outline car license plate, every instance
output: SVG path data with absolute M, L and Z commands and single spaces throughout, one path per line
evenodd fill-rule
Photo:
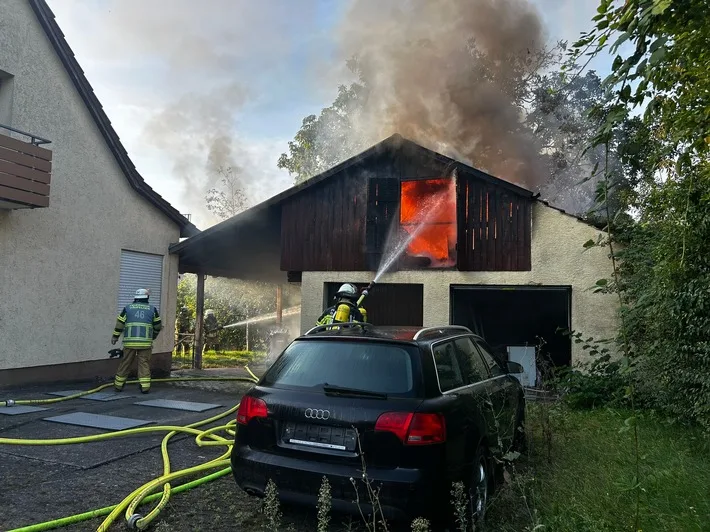
M 351 428 L 322 426 L 318 425 L 288 422 L 284 427 L 282 440 L 286 443 L 324 449 L 344 451 L 354 451 L 356 447 L 356 437 L 355 430 Z

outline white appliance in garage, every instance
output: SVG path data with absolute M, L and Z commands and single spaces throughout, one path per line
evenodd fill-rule
M 523 374 L 513 374 L 521 383 L 524 387 L 535 387 L 537 379 L 536 356 L 536 348 L 533 346 L 507 346 L 508 360 L 521 364 L 523 368 Z

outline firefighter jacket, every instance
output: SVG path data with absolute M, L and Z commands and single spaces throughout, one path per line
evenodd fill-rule
M 316 322 L 316 325 L 328 325 L 333 323 L 346 322 L 366 322 L 366 310 L 362 307 L 358 307 L 350 301 L 343 299 L 334 305 L 326 309 Z
M 161 318 L 156 308 L 147 303 L 135 301 L 125 307 L 118 316 L 113 336 L 117 338 L 123 333 L 124 337 L 123 342 L 124 347 L 134 349 L 148 349 L 152 347 L 153 341 L 158 335 L 162 327 Z

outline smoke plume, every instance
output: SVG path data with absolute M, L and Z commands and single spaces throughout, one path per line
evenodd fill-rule
M 515 99 L 521 80 L 537 71 L 532 57 L 543 49 L 545 40 L 541 21 L 532 4 L 524 0 L 413 0 L 396 5 L 366 0 L 355 0 L 338 31 L 342 59 L 356 57 L 362 79 L 369 88 L 369 100 L 354 124 L 353 131 L 358 138 L 354 144 L 368 145 L 396 132 L 417 142 L 531 189 L 537 188 L 546 179 L 546 171 L 540 157 L 540 148 L 535 139 L 520 126 L 522 109 Z

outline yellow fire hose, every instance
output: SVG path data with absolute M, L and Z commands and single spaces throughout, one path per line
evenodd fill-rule
M 168 432 L 161 442 L 161 452 L 163 460 L 163 474 L 135 490 L 118 504 L 111 506 L 13 530 L 8 532 L 37 532 L 51 529 L 109 514 L 98 528 L 96 532 L 106 532 L 124 509 L 126 522 L 133 529 L 144 530 L 156 518 L 169 501 L 171 493 L 183 491 L 221 477 L 231 472 L 229 457 L 236 428 L 236 419 L 224 425 L 202 430 L 196 428 L 212 423 L 237 411 L 239 404 L 213 417 L 184 426 L 162 426 L 142 427 L 89 436 L 68 438 L 39 440 L 4 438 L 0 438 L 0 445 L 64 445 L 102 441 L 114 438 L 153 432 Z M 194 434 L 197 446 L 227 446 L 227 451 L 220 457 L 199 465 L 177 471 L 171 473 L 168 446 L 170 439 L 178 433 Z M 26 400 L 8 400 L 0 402 L 0 406 L 10 407 L 14 405 L 49 404 L 81 397 L 101 390 L 114 384 L 109 383 L 90 390 L 61 398 Z M 198 381 L 238 381 L 255 383 L 258 379 L 250 369 L 245 367 L 251 377 L 201 377 L 152 379 L 153 382 Z M 172 489 L 170 484 L 172 480 L 218 468 L 222 469 Z M 144 516 L 136 513 L 137 508 L 141 505 L 158 499 L 160 497 L 158 504 Z M 162 494 L 149 495 L 162 486 Z M 217 435 L 221 431 L 225 432 L 230 438 Z

